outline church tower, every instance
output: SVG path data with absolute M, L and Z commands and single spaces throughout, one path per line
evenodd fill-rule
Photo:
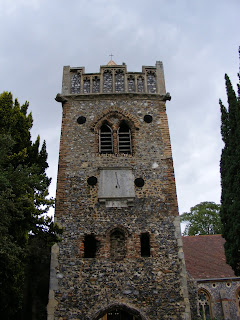
M 48 320 L 65 320 L 69 319 L 94 320 L 131 320 L 190 319 L 190 311 L 185 267 L 182 246 L 170 138 L 165 105 L 170 96 L 165 90 L 164 72 L 162 62 L 157 61 L 155 66 L 143 66 L 141 72 L 128 72 L 125 63 L 118 65 L 112 60 L 106 65 L 100 66 L 100 73 L 85 73 L 84 67 L 64 67 L 63 74 L 62 93 L 57 95 L 56 100 L 62 103 L 63 109 L 56 201 L 55 221 L 64 228 L 63 240 L 52 248 L 51 273 L 48 312 Z

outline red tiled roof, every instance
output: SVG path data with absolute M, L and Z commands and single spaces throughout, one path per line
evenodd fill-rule
M 187 270 L 194 279 L 224 278 L 231 277 L 235 277 L 234 273 L 232 269 L 226 262 L 224 251 L 224 247 L 225 239 L 220 235 L 202 235 L 198 236 L 189 236 L 183 237 L 183 248 Z

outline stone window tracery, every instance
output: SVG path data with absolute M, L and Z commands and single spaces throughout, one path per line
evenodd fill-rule
M 92 86 L 92 91 L 93 93 L 97 93 L 100 92 L 100 81 L 99 77 L 94 77 L 92 83 L 93 83 Z
M 80 93 L 81 87 L 81 74 L 77 73 L 74 73 L 71 78 L 71 93 L 74 94 Z
M 211 306 L 210 297 L 209 293 L 205 290 L 204 289 L 200 289 L 198 293 L 198 303 L 199 313 L 201 317 L 201 319 L 206 320 L 210 320 L 212 319 L 212 315 Z
M 115 79 L 115 92 L 123 92 L 125 91 L 124 80 L 124 74 L 122 70 L 118 70 L 117 72 L 116 70 Z
M 105 93 L 112 92 L 113 90 L 113 85 L 112 72 L 109 70 L 105 70 L 103 74 L 103 92 Z
M 141 92 L 140 93 L 144 92 L 144 78 L 141 76 L 140 75 L 137 79 L 137 92 Z
M 128 92 L 134 92 L 136 91 L 135 86 L 135 80 L 134 76 L 130 75 L 128 78 Z
M 83 92 L 86 93 L 90 93 L 90 79 L 86 78 L 84 79 L 83 88 Z
M 147 80 L 148 92 L 151 93 L 156 93 L 156 77 L 155 72 L 149 71 L 147 75 Z

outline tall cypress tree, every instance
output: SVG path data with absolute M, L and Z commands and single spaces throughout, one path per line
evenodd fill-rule
M 44 315 L 40 317 L 39 309 L 41 304 L 37 301 L 43 299 L 45 305 L 48 288 L 44 289 L 44 297 L 40 296 L 43 280 L 48 273 L 49 255 L 51 245 L 58 240 L 57 235 L 60 230 L 45 214 L 53 204 L 53 199 L 48 199 L 48 189 L 51 179 L 46 176 L 47 156 L 45 141 L 40 148 L 40 140 L 39 136 L 33 143 L 30 132 L 33 122 L 31 113 L 27 114 L 28 102 L 20 106 L 17 100 L 14 101 L 11 93 L 5 92 L 0 95 L 0 283 L 1 287 L 0 294 L 0 313 L 2 318 L 7 320 L 32 319 L 32 304 L 39 305 L 37 312 L 39 316 L 34 319 L 44 319 Z M 45 274 L 41 274 L 43 265 Z
M 225 247 L 225 253 L 227 262 L 233 269 L 236 275 L 240 277 L 240 84 L 237 84 L 238 90 L 238 96 L 235 92 L 230 81 L 229 77 L 225 75 L 226 88 L 228 100 L 228 108 L 224 106 L 221 100 L 219 101 L 221 110 L 221 132 L 223 141 L 225 145 L 222 151 L 220 166 L 222 191 L 221 200 L 221 208 L 220 212 L 223 228 L 223 236 L 226 240 Z

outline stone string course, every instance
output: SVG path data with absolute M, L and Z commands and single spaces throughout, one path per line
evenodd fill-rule
M 152 97 L 115 94 L 90 96 L 68 94 L 64 96 L 69 100 L 63 106 L 62 131 L 61 135 L 55 217 L 57 222 L 64 227 L 63 241 L 54 247 L 51 272 L 50 298 L 48 309 L 48 320 L 67 319 L 96 320 L 114 306 L 131 310 L 143 320 L 191 320 L 187 288 L 185 267 L 183 258 L 173 166 L 167 116 L 164 102 L 159 95 Z M 131 168 L 135 178 L 142 177 L 146 184 L 141 188 L 135 186 L 135 196 L 132 206 L 119 208 L 115 207 L 107 208 L 98 202 L 98 184 L 90 187 L 86 181 L 91 175 L 98 178 L 102 167 L 109 168 Z M 133 151 L 132 155 L 106 154 L 99 155 L 98 129 L 105 119 L 115 124 L 124 117 L 131 128 Z M 93 234 L 98 242 L 98 247 L 95 258 L 84 258 L 84 237 Z M 148 233 L 150 237 L 150 257 L 141 257 L 141 248 L 140 237 L 142 233 Z M 105 73 L 106 84 L 105 90 L 110 90 L 112 82 L 111 73 Z M 154 120 L 147 124 L 143 119 L 146 114 L 151 114 Z M 86 116 L 86 122 L 80 125 L 76 122 L 79 116 Z M 119 249 L 114 254 L 112 249 L 119 244 Z M 114 233 L 114 230 L 121 230 L 121 235 Z M 117 81 L 121 83 L 120 77 Z

